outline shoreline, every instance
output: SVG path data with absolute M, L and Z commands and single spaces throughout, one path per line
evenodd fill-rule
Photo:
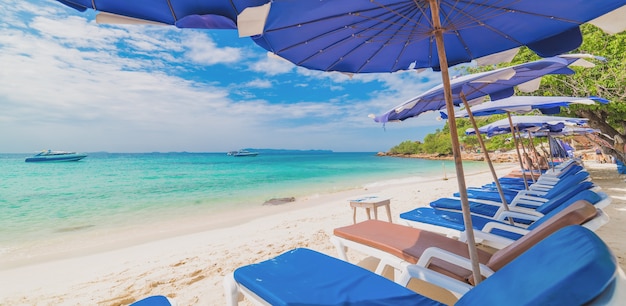
M 222 306 L 225 302 L 222 284 L 223 277 L 238 267 L 270 258 L 290 249 L 298 247 L 307 247 L 336 257 L 336 252 L 329 239 L 334 228 L 352 223 L 352 212 L 347 202 L 349 198 L 365 195 L 370 193 L 392 198 L 391 206 L 393 222 L 397 222 L 399 213 L 416 207 L 443 196 L 448 196 L 457 190 L 455 174 L 451 173 L 448 180 L 435 177 L 419 182 L 401 179 L 397 182 L 389 184 L 382 183 L 348 191 L 313 196 L 282 205 L 261 207 L 267 214 L 228 226 L 145 242 L 122 248 L 101 251 L 93 254 L 22 266 L 12 269 L 0 270 L 0 304 L 17 305 L 49 304 L 112 305 L 127 304 L 149 295 L 164 294 L 174 299 L 181 305 L 205 304 Z M 620 265 L 624 267 L 626 248 L 620 236 L 626 220 L 626 186 L 615 170 L 603 165 L 587 162 L 586 166 L 594 182 L 613 197 L 613 202 L 605 210 L 612 220 L 597 231 L 618 257 Z M 485 166 L 485 171 L 474 171 L 466 174 L 467 186 L 476 186 L 491 181 L 491 175 Z M 516 167 L 512 164 L 506 165 L 498 164 L 496 170 L 500 177 Z M 356 252 L 347 252 L 351 262 L 358 262 L 364 257 Z M 364 220 L 365 212 L 358 210 L 357 221 Z

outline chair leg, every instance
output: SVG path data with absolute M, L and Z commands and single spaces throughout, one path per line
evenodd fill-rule
M 345 261 L 348 261 L 346 251 L 347 253 L 347 247 L 345 247 L 341 241 L 334 236 L 333 235 L 330 239 L 331 243 L 336 247 L 338 254 L 338 258 L 339 258 Z
M 225 276 L 223 286 L 224 284 L 226 303 L 227 306 L 234 306 L 238 305 L 239 301 L 243 297 L 239 290 L 239 288 L 234 278 L 234 276 L 231 272 L 231 274 Z

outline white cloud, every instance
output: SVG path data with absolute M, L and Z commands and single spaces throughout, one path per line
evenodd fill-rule
M 206 35 L 199 32 L 190 32 L 184 36 L 182 42 L 189 48 L 185 53 L 186 57 L 196 63 L 204 65 L 211 65 L 223 63 L 234 63 L 242 60 L 242 51 L 236 48 L 228 47 L 219 48 L 213 40 Z
M 293 64 L 283 59 L 268 55 L 267 57 L 263 57 L 256 61 L 250 64 L 250 70 L 256 72 L 262 73 L 271 76 L 292 72 L 295 67 Z
M 272 83 L 270 80 L 264 79 L 255 79 L 255 80 L 248 82 L 244 85 L 244 87 L 263 88 L 270 88 L 272 87 Z

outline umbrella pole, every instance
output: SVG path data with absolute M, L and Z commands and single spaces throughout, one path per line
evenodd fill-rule
M 547 136 L 549 146 L 550 158 L 552 166 L 553 173 L 555 171 L 554 162 L 554 155 L 552 149 L 552 145 L 551 140 L 550 131 L 547 132 L 548 138 Z
M 462 92 L 460 96 L 463 102 L 473 127 L 476 133 L 477 138 L 483 152 L 486 160 L 488 164 L 493 178 L 499 193 L 503 206 L 506 211 L 509 211 L 509 207 L 499 180 L 496 173 L 482 137 L 475 120 L 472 112 L 465 96 Z M 513 218 L 508 218 L 510 224 L 514 225 Z
M 529 154 L 531 151 L 530 147 L 529 149 L 528 147 L 528 152 L 522 140 L 522 136 L 520 131 L 519 128 L 516 128 L 517 137 L 519 137 L 523 153 L 527 156 L 529 156 Z M 529 165 L 530 175 L 533 182 L 533 183 L 536 182 L 535 176 L 534 173 L 534 166 L 532 163 Z
M 522 161 L 522 157 L 519 150 L 518 141 L 515 135 L 515 128 L 513 124 L 512 119 L 510 112 L 507 111 L 507 114 L 511 130 L 511 132 L 519 162 L 521 171 L 522 171 L 522 176 L 526 191 L 527 190 L 529 189 L 529 187 L 524 169 Z
M 534 153 L 537 157 L 538 158 L 537 163 L 535 166 L 535 169 L 540 173 L 541 173 L 539 157 L 540 157 L 540 155 L 537 151 L 533 140 L 532 133 L 529 131 L 528 133 L 529 143 Z
M 448 120 L 450 130 L 452 145 L 452 150 L 455 163 L 456 173 L 462 207 L 463 218 L 464 222 L 469 255 L 472 265 L 472 271 L 476 285 L 482 281 L 480 272 L 477 249 L 475 239 L 465 181 L 457 129 L 454 113 L 454 109 L 447 60 L 443 38 L 443 31 L 441 24 L 439 10 L 439 0 L 429 0 L 429 4 L 432 17 L 433 26 L 439 60 L 446 103 L 446 109 L 449 115 Z

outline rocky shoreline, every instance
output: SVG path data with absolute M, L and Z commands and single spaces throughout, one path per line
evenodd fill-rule
M 453 156 L 445 154 L 395 154 L 387 152 L 378 152 L 377 156 L 395 157 L 402 158 L 416 158 L 432 160 L 453 160 Z M 505 163 L 518 162 L 517 152 L 513 150 L 501 152 L 499 151 L 489 153 L 491 161 L 495 163 Z M 484 153 L 468 152 L 462 152 L 462 160 L 471 161 L 484 161 L 485 159 Z M 577 150 L 574 155 L 581 158 L 584 160 L 596 160 L 595 152 L 591 149 L 586 150 Z

